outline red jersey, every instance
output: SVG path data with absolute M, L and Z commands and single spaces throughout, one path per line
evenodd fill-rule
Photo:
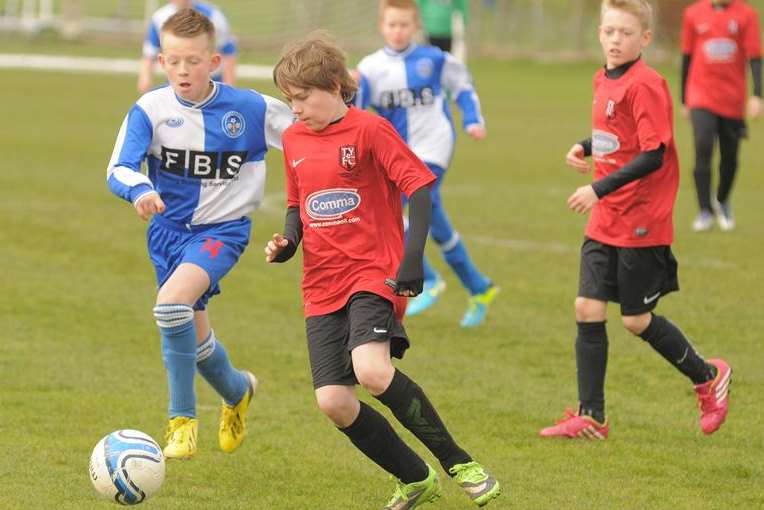
M 299 120 L 283 133 L 287 198 L 287 207 L 299 207 L 303 228 L 304 275 L 302 284 L 305 316 L 325 315 L 342 308 L 353 294 L 360 291 L 371 292 L 392 301 L 399 320 L 405 311 L 406 299 L 395 295 L 384 283 L 385 278 L 395 278 L 402 258 L 404 245 L 401 192 L 409 196 L 419 189 L 432 183 L 436 178 L 407 146 L 389 122 L 379 116 L 351 107 L 343 119 L 319 132 L 312 131 Z
M 725 8 L 713 8 L 711 0 L 701 0 L 685 9 L 682 30 L 682 52 L 691 56 L 685 94 L 686 105 L 690 108 L 704 108 L 724 117 L 739 119 L 744 117 L 746 97 L 746 64 L 749 59 L 761 57 L 762 51 L 758 16 L 754 9 L 741 0 L 734 0 Z
M 670 245 L 673 240 L 673 208 L 678 187 L 678 160 L 673 133 L 673 108 L 670 93 L 665 79 L 639 59 L 618 79 L 607 79 L 603 68 L 594 75 L 592 154 L 595 165 L 594 179 L 600 179 L 618 170 L 643 152 L 658 149 L 662 143 L 665 148 L 662 167 L 640 179 L 631 182 L 604 197 L 594 205 L 586 230 L 587 236 L 602 243 L 619 247 L 640 247 Z

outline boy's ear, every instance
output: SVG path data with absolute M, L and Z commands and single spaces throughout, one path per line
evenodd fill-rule
M 212 54 L 211 61 L 211 62 L 213 70 L 217 70 L 220 65 L 222 60 L 222 57 L 220 53 L 216 52 Z

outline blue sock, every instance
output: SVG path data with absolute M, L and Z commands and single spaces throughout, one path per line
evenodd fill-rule
M 456 274 L 463 285 L 467 288 L 471 295 L 481 294 L 487 291 L 490 285 L 490 280 L 485 277 L 475 266 L 472 262 L 457 232 L 454 232 L 451 240 L 441 245 L 441 250 L 446 261 Z
M 196 369 L 196 336 L 194 324 L 194 312 L 192 307 L 184 304 L 162 304 L 155 307 L 153 311 L 161 333 L 163 359 L 168 375 L 169 395 L 170 399 L 168 411 L 170 418 L 178 416 L 195 417 L 195 400 L 194 380 Z
M 199 372 L 204 378 L 221 396 L 228 405 L 236 405 L 244 396 L 248 387 L 248 382 L 244 374 L 233 367 L 223 346 L 216 338 L 212 330 L 207 338 L 196 350 L 196 365 Z
M 433 282 L 440 278 L 439 274 L 437 272 L 431 265 L 426 257 L 423 258 L 424 277 L 424 281 L 428 281 Z

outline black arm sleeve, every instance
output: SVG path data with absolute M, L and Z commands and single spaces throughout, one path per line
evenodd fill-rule
M 423 258 L 425 245 L 430 228 L 432 204 L 429 186 L 425 186 L 414 192 L 409 198 L 409 222 L 408 237 L 402 261 L 396 278 L 399 285 L 407 283 L 421 282 L 423 278 Z
M 750 60 L 750 65 L 752 77 L 753 87 L 753 95 L 762 98 L 762 63 L 761 58 L 754 58 Z
M 281 263 L 287 261 L 295 254 L 301 240 L 303 232 L 303 225 L 300 216 L 298 207 L 289 207 L 286 213 L 284 231 L 284 238 L 288 240 L 288 245 L 274 258 L 273 262 Z
M 682 54 L 681 71 L 681 79 L 680 92 L 681 104 L 685 104 L 686 94 L 686 87 L 689 70 L 691 59 L 691 54 Z
M 592 152 L 592 138 L 590 137 L 578 142 L 579 146 L 580 144 L 584 149 L 584 156 L 586 157 L 591 156 Z
M 592 186 L 598 198 L 601 198 L 612 192 L 633 181 L 643 177 L 657 170 L 662 166 L 665 147 L 662 143 L 657 150 L 642 152 L 636 157 L 618 170 L 601 179 L 594 182 Z

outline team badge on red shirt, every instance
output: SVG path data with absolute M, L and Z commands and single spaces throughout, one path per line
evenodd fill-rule
M 607 103 L 606 110 L 606 115 L 608 119 L 613 119 L 615 116 L 615 106 L 616 104 L 614 100 L 610 99 L 609 99 Z
M 355 167 L 357 163 L 357 150 L 356 145 L 344 145 L 339 147 L 339 155 L 340 163 L 342 167 L 349 171 Z

